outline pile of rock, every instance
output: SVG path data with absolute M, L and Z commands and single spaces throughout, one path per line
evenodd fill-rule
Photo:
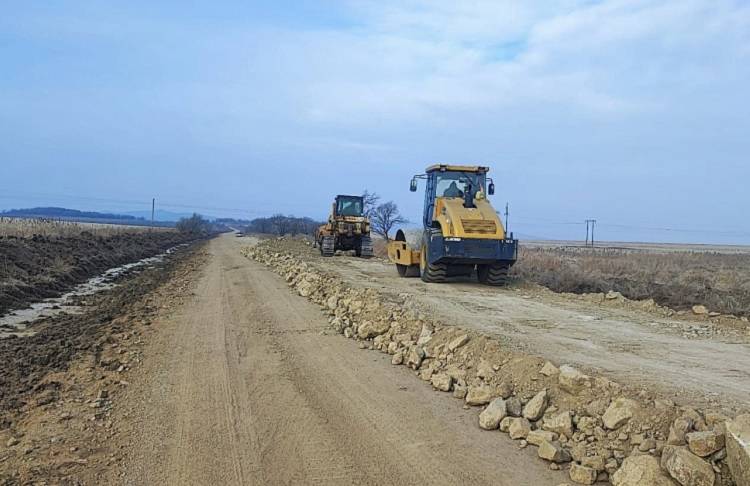
M 608 481 L 617 486 L 644 485 L 649 484 L 695 486 L 731 485 L 750 486 L 750 419 L 741 417 L 731 422 L 724 416 L 679 407 L 669 401 L 653 399 L 646 392 L 628 397 L 619 385 L 605 378 L 591 376 L 567 365 L 558 367 L 541 359 L 506 350 L 497 340 L 431 321 L 406 305 L 406 299 L 385 298 L 377 290 L 348 287 L 339 278 L 320 271 L 301 259 L 262 244 L 243 250 L 246 255 L 273 268 L 301 295 L 320 305 L 330 316 L 331 327 L 346 337 L 364 342 L 363 347 L 390 354 L 393 365 L 406 365 L 436 390 L 465 401 L 465 407 L 483 407 L 478 419 L 479 428 L 506 433 L 522 447 L 536 446 L 539 457 L 549 462 L 551 469 L 567 469 L 571 481 L 580 484 Z

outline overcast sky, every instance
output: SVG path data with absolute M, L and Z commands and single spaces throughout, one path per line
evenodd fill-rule
M 4 2 L 0 25 L 0 208 L 53 204 L 81 209 L 134 210 L 149 208 L 151 196 L 165 209 L 251 217 L 278 212 L 323 217 L 334 194 L 372 190 L 397 203 L 411 220 L 420 221 L 422 197 L 408 192 L 409 177 L 435 162 L 490 165 L 497 184 L 496 207 L 511 203 L 511 228 L 525 237 L 583 238 L 585 218 L 596 218 L 601 239 L 750 243 L 750 2 L 725 0 L 485 1 L 410 0 L 296 1 L 131 1 L 125 2 L 82 1 Z

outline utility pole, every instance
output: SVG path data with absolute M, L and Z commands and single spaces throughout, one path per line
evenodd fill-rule
M 593 248 L 595 244 L 594 233 L 594 232 L 596 221 L 595 219 L 592 220 L 591 239 L 591 245 Z
M 586 233 L 585 246 L 588 246 L 589 236 L 589 220 L 585 220 L 586 228 Z
M 586 241 L 585 246 L 589 246 L 589 227 L 590 229 L 590 233 L 591 247 L 594 247 L 595 242 L 594 237 L 594 231 L 596 220 L 594 219 L 585 219 L 586 225 Z
M 152 205 L 151 224 L 152 229 L 154 226 L 155 206 L 155 198 L 152 198 Z

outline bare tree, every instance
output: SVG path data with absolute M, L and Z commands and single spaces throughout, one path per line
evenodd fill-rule
M 195 234 L 207 234 L 211 232 L 212 226 L 210 222 L 195 212 L 190 218 L 182 218 L 177 222 L 176 227 L 179 232 Z
M 407 219 L 401 215 L 396 204 L 390 201 L 377 206 L 372 212 L 371 219 L 372 231 L 377 234 L 383 237 L 387 241 L 391 240 L 389 236 L 391 231 L 396 225 L 408 223 Z
M 364 216 L 371 219 L 377 207 L 380 200 L 380 196 L 372 191 L 372 193 L 365 189 L 362 195 L 363 199 L 363 212 Z
M 269 234 L 274 233 L 281 236 L 288 234 L 294 235 L 299 234 L 312 234 L 321 223 L 309 218 L 299 218 L 292 216 L 286 216 L 279 214 L 270 217 L 253 219 L 245 229 L 247 233 L 256 233 Z

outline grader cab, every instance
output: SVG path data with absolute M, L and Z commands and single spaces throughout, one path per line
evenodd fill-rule
M 475 272 L 480 283 L 497 286 L 506 284 L 509 270 L 517 258 L 517 240 L 507 234 L 499 216 L 487 198 L 494 193 L 494 182 L 486 176 L 490 168 L 477 166 L 432 165 L 425 172 L 412 178 L 410 190 L 416 193 L 419 179 L 426 182 L 423 218 L 423 231 L 415 248 L 406 243 L 406 234 L 401 229 L 397 232 L 395 241 L 390 242 L 388 247 L 389 259 L 396 264 L 400 277 L 421 277 L 424 282 L 445 282 L 451 276 L 470 276 Z

